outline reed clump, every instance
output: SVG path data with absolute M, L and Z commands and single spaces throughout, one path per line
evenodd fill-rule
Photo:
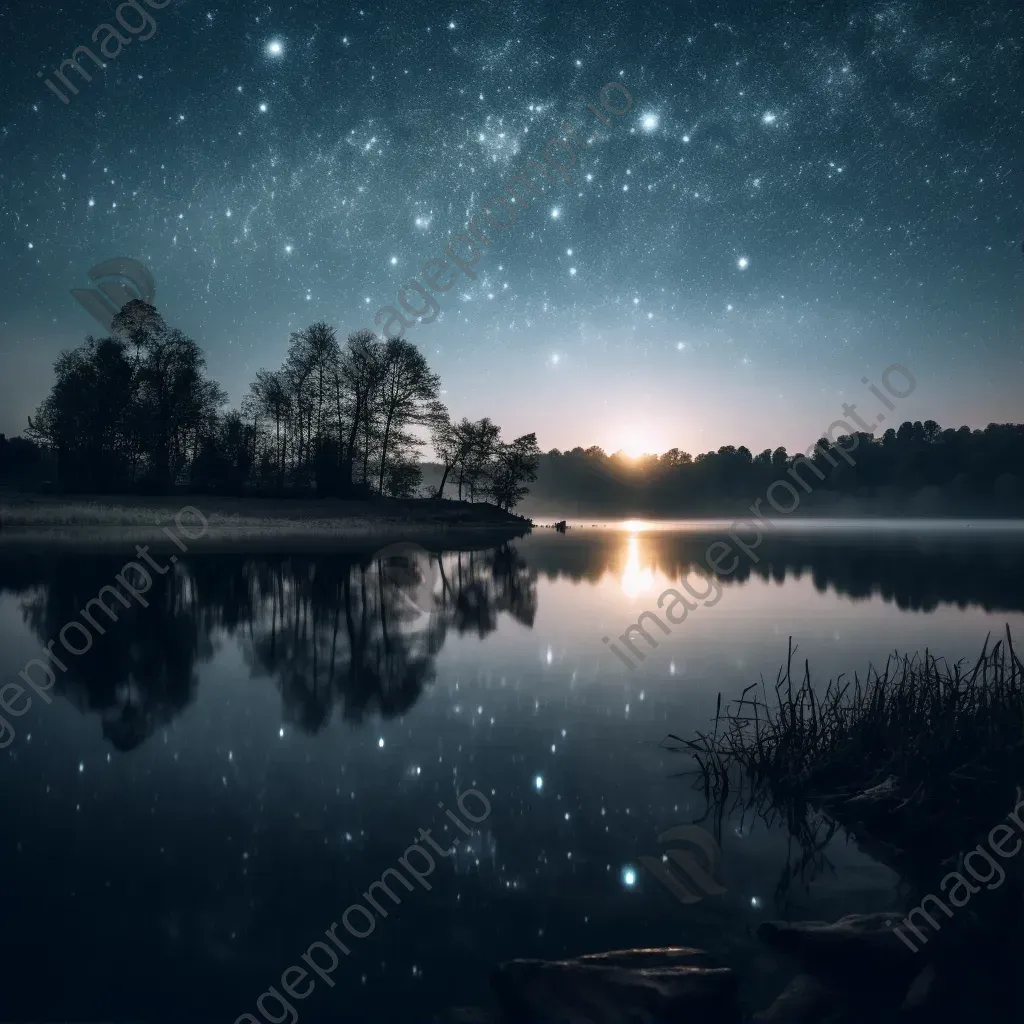
M 794 674 L 796 651 L 790 638 L 788 658 L 772 687 L 762 679 L 723 707 L 720 693 L 713 728 L 689 738 L 669 735 L 668 745 L 695 758 L 695 786 L 702 790 L 719 827 L 725 813 L 752 811 L 770 824 L 782 817 L 813 859 L 839 826 L 851 832 L 879 858 L 904 874 L 916 864 L 941 861 L 1005 815 L 1024 773 L 1024 666 L 1016 655 L 1008 626 L 1005 638 L 991 646 L 989 637 L 976 661 L 951 664 L 929 652 L 891 655 L 883 668 L 830 681 L 824 691 L 813 683 L 807 660 L 799 677 Z

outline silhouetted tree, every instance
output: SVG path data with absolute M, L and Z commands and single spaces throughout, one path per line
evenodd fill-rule
M 517 438 L 507 445 L 501 445 L 497 452 L 494 466 L 490 473 L 489 490 L 499 508 L 511 510 L 530 492 L 524 483 L 535 481 L 540 454 L 535 432 Z

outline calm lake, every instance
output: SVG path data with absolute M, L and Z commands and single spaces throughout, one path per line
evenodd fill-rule
M 760 950 L 753 928 L 772 917 L 825 918 L 898 906 L 898 878 L 839 836 L 828 851 L 831 868 L 776 896 L 787 855 L 786 833 L 736 818 L 722 828 L 719 878 L 726 891 L 684 905 L 638 859 L 659 854 L 658 833 L 700 817 L 704 802 L 677 773 L 689 765 L 660 745 L 668 733 L 690 735 L 713 719 L 718 692 L 726 701 L 763 676 L 772 683 L 792 641 L 818 681 L 882 664 L 894 649 L 974 659 L 989 635 L 1024 637 L 1024 531 L 1005 524 L 806 525 L 773 540 L 726 578 L 708 581 L 694 570 L 709 541 L 696 527 L 629 523 L 557 534 L 547 529 L 498 548 L 444 552 L 421 572 L 329 550 L 191 553 L 158 576 L 142 603 L 121 609 L 80 657 L 64 653 L 51 705 L 34 693 L 0 759 L 5 818 L 0 841 L 4 971 L 0 1019 L 149 1020 L 426 1021 L 444 1006 L 484 1002 L 491 965 L 515 957 L 555 957 L 632 946 L 690 944 L 720 953 L 743 972 L 745 997 L 765 1003 L 790 975 Z M 0 684 L 9 683 L 135 556 L 127 546 L 92 552 L 0 550 Z M 357 912 L 347 918 L 362 938 L 342 929 L 342 917 L 403 856 L 424 829 L 449 853 L 396 905 L 378 890 L 386 915 Z M 667 636 L 655 627 L 632 668 L 607 647 L 684 576 L 704 597 Z M 350 951 L 321 978 L 300 958 L 334 923 Z M 306 998 L 259 999 L 292 964 L 310 971 Z M 481 818 L 470 837 L 445 814 Z M 311 957 L 329 969 L 328 945 Z

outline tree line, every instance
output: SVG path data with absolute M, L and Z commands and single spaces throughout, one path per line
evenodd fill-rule
M 335 328 L 322 320 L 292 334 L 283 366 L 275 370 L 260 369 L 238 408 L 224 411 L 228 395 L 207 373 L 205 357 L 197 342 L 167 324 L 155 308 L 142 300 L 132 300 L 113 318 L 111 337 L 93 338 L 56 359 L 54 387 L 29 422 L 26 437 L 36 448 L 35 461 L 25 439 L 0 440 L 0 480 L 52 475 L 61 490 L 102 492 L 131 491 L 165 493 L 175 488 L 234 494 L 413 497 L 423 480 L 419 452 L 429 438 L 447 470 L 431 496 L 442 498 L 448 482 L 468 501 L 487 499 L 510 511 L 527 493 L 540 455 L 534 433 L 504 443 L 491 420 L 453 422 L 440 396 L 440 381 L 416 346 L 399 338 L 381 339 L 369 330 L 355 331 L 341 344 Z
M 610 456 L 598 447 L 551 450 L 540 458 L 537 482 L 531 492 L 531 504 L 564 514 L 571 511 L 678 515 L 712 513 L 736 506 L 744 508 L 779 479 L 790 482 L 808 506 L 823 506 L 859 499 L 897 512 L 911 500 L 941 508 L 1024 510 L 1024 424 L 989 424 L 985 429 L 942 428 L 935 420 L 902 423 L 877 437 L 865 431 L 817 441 L 804 453 L 789 453 L 784 446 L 754 454 L 746 447 L 727 446 L 694 456 L 677 448 L 635 459 L 618 452 Z

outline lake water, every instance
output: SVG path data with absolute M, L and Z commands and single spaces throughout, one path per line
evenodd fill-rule
M 557 534 L 547 530 L 493 550 L 447 552 L 418 578 L 411 566 L 321 551 L 189 553 L 156 579 L 144 600 L 122 609 L 79 657 L 62 652 L 52 705 L 35 693 L 0 757 L 5 811 L 0 850 L 4 905 L 2 1019 L 150 1020 L 424 1021 L 444 1006 L 484 1001 L 491 965 L 513 957 L 555 957 L 639 945 L 690 944 L 720 953 L 741 970 L 750 1000 L 771 996 L 789 975 L 761 951 L 752 930 L 771 917 L 824 918 L 897 906 L 897 878 L 844 841 L 832 842 L 830 870 L 776 899 L 775 886 L 786 862 L 787 836 L 757 823 L 728 821 L 721 835 L 720 893 L 684 905 L 638 859 L 660 853 L 658 834 L 701 816 L 704 802 L 677 773 L 686 765 L 660 741 L 708 725 L 719 691 L 726 700 L 763 675 L 773 680 L 792 638 L 818 680 L 880 664 L 895 649 L 972 659 L 990 634 L 1024 636 L 1024 535 L 1016 529 L 964 524 L 797 528 L 725 578 L 707 581 L 693 567 L 709 541 L 694 529 L 630 524 Z M 134 555 L 126 551 L 0 551 L 0 683 L 12 682 Z M 630 668 L 608 646 L 684 576 L 704 598 L 666 635 L 655 628 Z M 328 943 L 310 953 L 325 975 L 288 976 L 303 998 L 258 998 L 281 978 L 333 924 L 348 953 Z M 403 857 L 424 880 L 410 891 L 395 882 L 399 906 L 375 889 L 386 918 L 363 894 Z M 430 873 L 410 844 L 429 850 L 423 829 L 439 844 Z M 481 819 L 470 836 L 446 816 Z

